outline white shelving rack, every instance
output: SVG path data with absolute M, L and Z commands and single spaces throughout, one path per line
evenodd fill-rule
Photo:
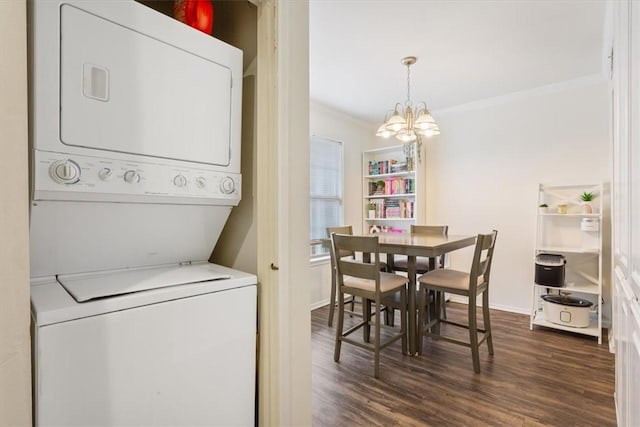
M 418 208 L 418 176 L 416 172 L 417 164 L 415 143 L 406 145 L 399 145 L 364 151 L 362 156 L 363 174 L 363 233 L 369 233 L 372 226 L 378 226 L 380 231 L 397 232 L 406 232 L 410 229 L 410 225 L 416 223 Z M 380 182 L 384 183 L 381 188 L 376 184 Z M 374 209 L 368 209 L 371 205 Z
M 536 255 L 542 253 L 560 254 L 566 256 L 565 281 L 564 287 L 554 287 L 532 284 L 532 306 L 530 320 L 530 330 L 536 325 L 597 337 L 598 343 L 602 344 L 602 242 L 603 184 L 594 184 L 556 185 L 539 184 L 538 205 L 547 204 L 547 212 L 538 207 L 536 244 L 535 251 Z M 541 297 L 543 294 L 560 292 L 591 301 L 594 305 L 589 326 L 584 328 L 564 325 L 546 320 Z M 585 212 L 580 197 L 584 192 L 593 193 L 595 197 L 591 204 L 592 213 Z M 591 223 L 586 226 L 581 225 L 585 219 Z

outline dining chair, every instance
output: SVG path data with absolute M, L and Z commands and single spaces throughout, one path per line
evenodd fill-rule
M 337 279 L 336 266 L 336 259 L 332 250 L 330 251 L 331 271 L 331 282 L 330 305 L 329 311 L 328 326 L 332 326 L 337 301 L 336 300 L 336 283 Z M 353 230 L 352 226 L 338 226 L 334 227 L 327 227 L 326 229 L 328 238 L 331 238 L 332 233 L 352 235 L 353 234 Z M 351 251 L 343 251 L 338 254 L 339 258 L 348 257 L 355 259 L 355 252 Z M 355 307 L 355 299 L 350 296 L 351 310 L 352 312 Z
M 417 225 L 412 224 L 410 230 L 411 234 L 436 235 L 444 236 L 448 235 L 448 225 L 441 226 Z M 385 312 L 385 323 L 390 326 L 394 326 L 395 309 L 398 308 L 399 301 L 396 299 L 388 299 Z M 399 256 L 397 259 L 394 255 L 393 266 L 393 270 L 396 271 L 408 272 L 408 260 L 407 256 Z M 423 274 L 429 271 L 429 258 L 423 257 L 416 257 L 416 274 Z M 446 260 L 446 253 L 436 261 L 436 268 L 444 268 Z M 445 294 L 443 292 L 440 296 L 443 300 L 441 303 L 442 316 L 446 319 L 446 306 L 444 303 Z
M 448 235 L 448 225 L 441 226 L 419 225 L 413 225 L 412 223 L 410 230 L 411 234 L 438 235 L 444 236 Z M 429 258 L 421 257 L 416 257 L 416 274 L 425 274 L 429 269 Z M 408 260 L 406 256 L 401 256 L 396 259 L 394 256 L 394 262 L 393 267 L 394 271 L 399 271 L 408 272 Z M 437 266 L 444 267 L 444 255 L 438 261 Z
M 337 275 L 336 268 L 336 261 L 332 250 L 330 253 L 331 269 L 332 274 L 331 281 L 330 305 L 329 310 L 328 326 L 332 327 L 335 312 L 335 308 L 337 304 L 336 297 L 336 279 Z M 353 235 L 353 227 L 349 225 L 350 226 L 343 226 L 327 227 L 326 229 L 328 238 L 330 238 L 332 233 Z M 339 258 L 350 257 L 355 260 L 355 252 L 344 250 L 339 254 Z M 355 313 L 355 299 L 352 295 L 347 302 L 351 304 L 350 314 L 355 314 L 359 315 L 362 313 Z M 380 262 L 381 271 L 388 271 L 387 264 Z
M 406 287 L 408 279 L 402 276 L 381 271 L 381 267 L 378 236 L 360 236 L 332 233 L 332 249 L 336 262 L 338 294 L 338 318 L 335 343 L 334 360 L 339 363 L 342 342 L 348 343 L 373 352 L 374 356 L 374 377 L 379 379 L 380 363 L 380 351 L 397 340 L 401 340 L 403 354 L 407 354 L 407 324 L 406 320 L 407 292 Z M 383 298 L 394 293 L 398 293 L 403 304 L 401 325 L 399 333 L 396 328 L 382 325 L 380 313 Z M 361 297 L 363 301 L 363 306 L 366 313 L 361 322 L 344 331 L 345 305 L 345 294 Z M 367 253 L 371 255 L 371 262 L 365 262 L 357 257 L 353 259 L 339 255 L 347 252 Z M 348 337 L 354 332 L 361 328 L 365 329 L 362 342 Z M 396 332 L 391 334 L 382 343 L 381 328 Z M 368 338 L 371 326 L 374 330 L 373 344 Z M 375 304 L 375 316 L 371 316 L 371 312 L 369 308 L 371 303 Z
M 457 344 L 463 345 L 471 348 L 474 371 L 480 374 L 479 346 L 486 340 L 490 356 L 494 354 L 488 302 L 490 274 L 497 234 L 497 230 L 489 234 L 481 234 L 477 236 L 476 244 L 470 272 L 468 273 L 447 268 L 432 270 L 419 277 L 420 289 L 418 326 L 419 330 L 420 344 L 418 348 L 418 354 L 422 353 L 424 335 L 436 339 L 440 339 Z M 442 303 L 440 298 L 435 298 L 436 304 L 435 317 L 425 324 L 426 308 L 425 303 L 429 290 L 441 293 L 445 292 L 468 297 L 468 318 L 467 325 L 443 319 L 438 306 Z M 469 333 L 469 341 L 457 339 L 440 333 L 440 324 L 446 324 L 467 329 Z M 483 329 L 478 328 L 476 314 L 477 310 L 476 299 L 482 293 Z

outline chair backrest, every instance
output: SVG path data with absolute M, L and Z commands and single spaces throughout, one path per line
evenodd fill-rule
M 379 292 L 380 282 L 380 260 L 378 236 L 357 236 L 342 234 L 332 233 L 332 248 L 336 262 L 336 266 L 339 286 L 344 285 L 344 275 L 365 279 L 374 280 L 376 283 L 376 291 Z M 367 263 L 360 260 L 338 257 L 337 255 L 344 252 L 358 252 L 371 254 L 371 262 Z
M 349 235 L 353 235 L 353 228 L 350 224 L 349 226 L 342 226 L 328 227 L 326 228 L 327 232 L 327 236 L 330 238 L 333 233 L 340 234 Z M 351 251 L 341 251 L 338 258 L 349 256 L 355 259 L 355 252 Z M 333 257 L 333 251 L 332 254 Z
M 497 237 L 497 230 L 493 230 L 493 232 L 489 234 L 479 234 L 477 238 L 475 250 L 470 275 L 470 280 L 469 289 L 471 294 L 475 293 L 477 287 L 485 284 L 488 286 L 494 250 Z
M 421 225 L 415 225 L 411 224 L 411 233 L 414 234 L 433 235 L 444 236 L 448 236 L 448 225 L 441 226 Z M 445 268 L 447 254 L 442 254 L 438 260 L 438 264 L 440 268 Z
M 438 235 L 445 236 L 448 234 L 448 225 L 441 226 L 419 225 L 415 225 L 411 224 L 411 234 L 415 234 Z

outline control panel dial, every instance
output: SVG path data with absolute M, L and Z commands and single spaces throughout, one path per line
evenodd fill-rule
M 73 184 L 78 182 L 80 178 L 81 174 L 81 170 L 79 165 L 74 161 L 70 159 L 63 160 L 59 160 L 52 163 L 50 167 L 50 175 L 53 180 L 58 183 L 63 184 Z
M 205 188 L 207 183 L 206 179 L 203 177 L 197 177 L 195 180 L 196 186 L 201 189 Z
M 124 177 L 124 181 L 128 183 L 133 184 L 138 183 L 140 180 L 140 174 L 137 172 L 133 170 L 129 170 L 125 172 Z
M 227 194 L 232 194 L 235 190 L 235 183 L 234 181 L 231 177 L 227 176 L 223 178 L 222 178 L 220 182 L 220 189 L 222 193 Z
M 187 184 L 187 180 L 185 176 L 180 174 L 178 175 L 176 175 L 173 180 L 174 185 L 181 188 L 185 187 Z
M 108 168 L 104 167 L 106 168 L 101 169 L 98 173 L 99 178 L 103 181 L 108 181 L 113 177 L 113 173 L 112 169 Z

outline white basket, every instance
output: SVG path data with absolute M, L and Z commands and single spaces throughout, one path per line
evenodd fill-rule
M 599 222 L 597 218 L 583 218 L 581 222 L 581 230 L 584 231 L 599 231 Z

